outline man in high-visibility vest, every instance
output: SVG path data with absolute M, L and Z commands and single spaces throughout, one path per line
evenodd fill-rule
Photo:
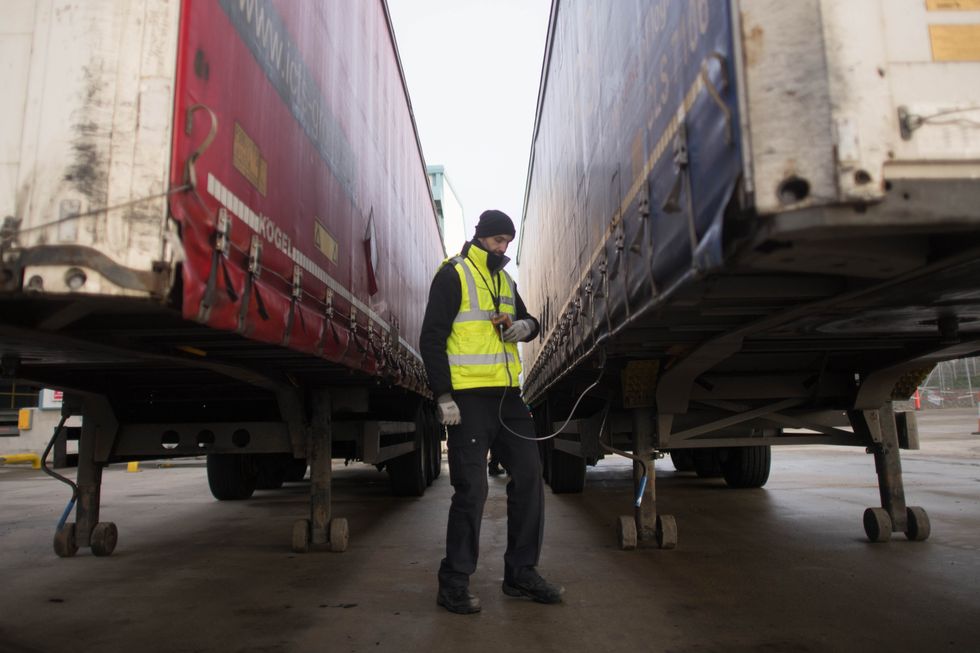
M 487 454 L 491 448 L 511 475 L 506 489 L 508 512 L 503 592 L 509 596 L 526 597 L 542 603 L 560 603 L 563 588 L 545 581 L 536 570 L 542 545 L 544 496 L 541 467 L 532 419 L 519 390 L 520 362 L 516 343 L 533 339 L 539 332 L 539 322 L 528 313 L 513 281 L 503 269 L 509 260 L 504 253 L 516 234 L 512 220 L 502 211 L 490 210 L 481 214 L 474 237 L 457 255 L 446 260 L 433 278 L 420 337 L 420 349 L 441 423 L 448 427 L 448 453 L 451 482 L 454 488 L 447 528 L 446 555 L 440 564 L 437 603 L 452 612 L 464 614 L 480 612 L 480 600 L 468 592 L 469 577 L 476 570 L 481 520 L 488 491 Z

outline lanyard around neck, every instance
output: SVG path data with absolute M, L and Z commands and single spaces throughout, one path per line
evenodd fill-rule
M 472 262 L 474 267 L 481 278 L 485 287 L 490 295 L 493 303 L 495 312 L 499 312 L 500 308 L 500 285 L 501 283 L 499 271 L 496 276 L 496 294 L 494 291 L 476 262 L 467 255 L 467 259 Z

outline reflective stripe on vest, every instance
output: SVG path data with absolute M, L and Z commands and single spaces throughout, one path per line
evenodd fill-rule
M 496 364 L 501 362 L 501 357 L 506 355 L 508 362 L 514 362 L 514 357 L 509 353 L 496 353 L 494 354 L 451 354 L 447 356 L 451 365 L 483 365 Z
M 459 274 L 462 290 L 461 303 L 447 343 L 447 351 L 453 388 L 458 390 L 483 387 L 518 386 L 521 369 L 516 343 L 503 343 L 490 319 L 494 311 L 491 289 L 484 287 L 494 279 L 485 265 L 486 253 L 473 247 L 473 256 L 468 259 L 458 256 L 450 259 Z M 514 317 L 515 313 L 514 284 L 507 272 L 502 272 L 499 301 L 500 312 Z M 482 279 L 474 269 L 483 274 Z

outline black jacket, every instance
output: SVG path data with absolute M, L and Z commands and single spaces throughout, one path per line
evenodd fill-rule
M 425 367 L 430 388 L 436 397 L 452 391 L 451 377 L 446 348 L 446 344 L 462 300 L 462 290 L 458 274 L 453 263 L 449 262 L 439 269 L 432 281 L 420 336 L 420 351 Z M 536 318 L 529 314 L 515 284 L 514 290 L 515 300 L 515 320 L 528 319 L 533 321 L 534 327 L 531 333 L 524 341 L 528 341 L 537 336 L 540 326 Z M 498 266 L 490 271 L 495 273 L 503 269 L 509 259 L 489 254 L 488 265 L 499 258 Z M 481 247 L 476 240 L 465 244 L 460 254 L 464 258 L 470 247 Z M 464 392 L 480 392 L 480 388 L 461 391 Z M 493 388 L 495 392 L 499 394 L 500 388 Z

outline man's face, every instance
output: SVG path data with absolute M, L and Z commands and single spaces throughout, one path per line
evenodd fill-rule
M 504 234 L 480 238 L 479 240 L 486 250 L 497 255 L 504 255 L 510 243 L 513 239 L 513 235 Z

